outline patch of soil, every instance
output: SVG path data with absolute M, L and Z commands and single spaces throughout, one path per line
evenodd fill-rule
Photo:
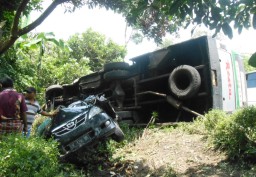
M 138 177 L 153 176 L 211 176 L 232 176 L 238 172 L 236 172 L 225 169 L 226 166 L 225 161 L 226 157 L 223 153 L 217 152 L 207 146 L 207 144 L 202 135 L 194 134 L 189 134 L 185 132 L 177 130 L 168 131 L 159 129 L 146 130 L 141 138 L 121 149 L 113 155 L 116 157 L 122 157 L 124 163 L 117 163 L 109 170 L 112 171 L 112 176 L 134 176 Z

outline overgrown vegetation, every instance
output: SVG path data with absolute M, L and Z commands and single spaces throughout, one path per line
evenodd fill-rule
M 149 38 L 153 38 L 158 44 L 167 33 L 175 33 L 180 29 L 187 28 L 190 24 L 194 26 L 193 32 L 197 25 L 204 25 L 211 30 L 215 29 L 215 35 L 221 31 L 231 39 L 233 36 L 233 30 L 231 24 L 240 34 L 244 28 L 247 29 L 251 27 L 256 28 L 256 18 L 255 11 L 256 5 L 255 1 L 243 1 L 239 0 L 235 1 L 228 0 L 222 1 L 201 1 L 197 0 L 189 1 L 171 1 L 171 2 L 163 0 L 154 1 L 136 0 L 137 1 L 119 0 L 104 1 L 96 0 L 89 1 L 79 0 L 81 1 L 73 0 L 55 0 L 42 12 L 43 3 L 47 1 L 35 0 L 15 0 L 15 2 L 11 4 L 3 0 L 0 0 L 0 31 L 4 37 L 0 36 L 0 54 L 2 54 L 8 50 L 20 36 L 24 35 L 31 31 L 39 25 L 54 11 L 57 6 L 62 5 L 65 7 L 65 12 L 73 12 L 79 7 L 86 6 L 91 9 L 98 7 L 108 9 L 123 15 L 127 21 L 128 25 L 138 29 L 140 33 Z M 22 26 L 21 23 L 23 16 L 28 16 L 32 10 L 42 11 L 41 16 L 32 22 Z
M 16 42 L 9 50 L 2 55 L 0 55 L 0 79 L 4 76 L 10 76 L 14 81 L 15 89 L 19 92 L 23 92 L 26 87 L 31 86 L 35 87 L 37 90 L 37 98 L 42 105 L 45 102 L 44 97 L 45 88 L 54 84 L 70 84 L 75 80 L 94 71 L 100 70 L 102 68 L 103 64 L 115 61 L 121 61 L 124 57 L 126 53 L 126 49 L 122 46 L 115 43 L 111 40 L 107 39 L 104 35 L 93 31 L 91 28 L 80 34 L 76 34 L 72 36 L 66 41 L 56 39 L 54 33 L 42 33 L 25 35 L 20 38 Z
M 235 167 L 245 176 L 251 175 L 255 173 L 254 167 L 256 156 L 256 123 L 255 119 L 256 111 L 256 107 L 252 106 L 237 110 L 234 114 L 228 114 L 220 110 L 210 110 L 204 117 L 199 117 L 192 123 L 180 123 L 174 126 L 159 127 L 151 123 L 147 128 L 141 128 L 131 127 L 126 124 L 120 125 L 126 136 L 125 140 L 121 144 L 111 140 L 103 141 L 99 144 L 87 150 L 83 153 L 83 158 L 73 161 L 77 165 L 81 167 L 79 171 L 71 165 L 58 162 L 58 145 L 55 141 L 51 139 L 47 141 L 36 136 L 27 139 L 22 136 L 14 135 L 2 137 L 0 144 L 0 164 L 1 162 L 0 177 L 5 175 L 12 176 L 19 174 L 22 176 L 28 176 L 32 174 L 35 176 L 63 176 L 72 174 L 73 176 L 80 175 L 82 170 L 84 175 L 90 176 L 99 175 L 103 175 L 105 171 L 111 171 L 119 170 L 120 174 L 125 174 L 132 164 L 136 166 L 135 162 L 130 161 L 126 159 L 127 154 L 119 153 L 119 156 L 113 156 L 116 152 L 125 148 L 129 152 L 129 147 L 151 137 L 152 133 L 165 132 L 169 133 L 175 130 L 188 132 L 192 134 L 198 134 L 203 135 L 207 139 L 210 146 L 215 149 L 226 153 L 229 161 L 218 164 L 220 169 L 224 168 L 233 173 Z M 161 169 L 153 171 L 148 171 L 153 175 L 162 174 L 166 176 L 175 176 L 175 172 L 169 165 L 168 169 Z M 37 127 L 46 119 L 40 116 L 35 122 L 33 126 Z M 238 159 L 239 164 L 235 163 L 233 168 L 228 164 L 236 162 Z M 153 119 L 157 118 L 157 112 L 152 113 Z M 149 131 L 146 136 L 145 131 Z
M 0 171 L 0 176 L 5 177 L 5 176 L 12 177 L 10 176 L 17 177 L 32 176 L 45 177 L 79 176 L 83 175 L 82 171 L 76 170 L 74 166 L 69 164 L 60 164 L 58 158 L 59 154 L 57 141 L 51 140 L 46 141 L 46 140 L 39 137 L 33 137 L 28 139 L 21 135 L 10 135 L 6 136 L 2 136 L 0 142 L 0 162 L 1 166 Z
M 199 133 L 205 135 L 208 139 L 210 144 L 216 149 L 226 152 L 230 160 L 235 160 L 246 161 L 251 160 L 256 158 L 256 123 L 255 119 L 256 113 L 256 107 L 252 106 L 237 110 L 234 114 L 228 114 L 221 110 L 213 110 L 208 112 L 205 116 L 205 118 L 198 117 L 194 122 L 194 123 L 189 125 L 184 128 L 184 124 L 181 129 L 194 133 Z

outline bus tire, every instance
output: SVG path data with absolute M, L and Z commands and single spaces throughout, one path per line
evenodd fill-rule
M 199 73 L 194 67 L 187 65 L 182 65 L 177 67 L 171 72 L 171 73 L 168 80 L 169 84 L 169 87 L 172 93 L 180 99 L 184 100 L 192 97 L 197 93 L 200 87 L 201 83 L 201 78 Z
M 129 64 L 125 62 L 111 62 L 113 63 L 108 63 L 104 65 L 104 72 L 106 72 L 114 70 L 128 70 L 129 68 Z

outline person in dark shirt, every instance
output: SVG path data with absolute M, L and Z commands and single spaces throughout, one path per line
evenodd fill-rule
M 12 133 L 22 133 L 22 123 L 23 125 L 23 131 L 27 132 L 27 116 L 26 118 L 27 105 L 26 107 L 24 96 L 16 91 L 13 87 L 13 81 L 12 79 L 8 77 L 4 77 L 1 81 L 2 86 L 2 90 L 0 93 L 0 136 L 1 134 Z

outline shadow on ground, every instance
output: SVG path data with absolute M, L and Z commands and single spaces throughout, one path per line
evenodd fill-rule
M 189 168 L 183 173 L 176 172 L 173 168 L 167 165 L 156 169 L 153 169 L 146 165 L 145 165 L 143 161 L 137 161 L 139 162 L 131 161 L 124 161 L 118 162 L 112 164 L 103 170 L 96 170 L 90 175 L 97 177 L 103 177 L 101 176 L 108 177 L 205 177 L 215 176 L 222 177 L 229 177 L 248 176 L 252 177 L 256 176 L 255 171 L 250 165 L 246 167 L 238 163 L 232 163 L 225 161 L 219 162 L 218 164 L 214 165 L 203 164 Z

